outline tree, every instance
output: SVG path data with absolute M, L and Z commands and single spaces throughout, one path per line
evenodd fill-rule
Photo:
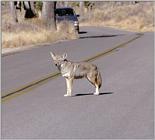
M 84 1 L 80 1 L 79 4 L 80 2 L 79 6 L 80 4 L 80 15 L 83 16 L 84 12 Z
M 55 12 L 56 2 L 52 1 L 43 1 L 42 14 L 42 19 L 44 22 L 46 26 L 46 27 L 51 28 L 54 30 L 56 30 L 56 25 Z
M 15 23 L 19 22 L 18 21 L 16 7 L 14 1 L 10 1 L 10 5 L 11 13 L 10 11 L 11 15 L 12 21 Z
M 34 1 L 23 1 L 23 4 L 25 12 L 25 18 L 27 19 L 28 18 L 32 18 L 36 17 L 36 15 L 34 5 Z

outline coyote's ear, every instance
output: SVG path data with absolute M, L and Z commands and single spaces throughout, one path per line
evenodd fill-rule
M 50 53 L 51 57 L 54 59 L 55 58 L 55 54 L 51 52 Z
M 67 57 L 67 53 L 64 53 L 63 55 L 63 59 L 66 59 Z

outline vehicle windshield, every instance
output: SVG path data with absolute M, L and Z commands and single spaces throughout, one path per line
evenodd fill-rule
M 72 9 L 56 9 L 55 13 L 56 13 L 57 16 L 70 16 L 74 15 L 74 13 Z

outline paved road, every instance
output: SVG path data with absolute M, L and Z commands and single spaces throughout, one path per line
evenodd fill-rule
M 124 42 L 130 38 L 132 38 L 135 33 L 132 33 L 123 31 L 113 30 L 109 28 L 84 28 L 81 32 L 80 36 L 81 38 L 77 40 L 73 40 L 68 42 L 62 42 L 56 43 L 52 45 L 48 45 L 38 48 L 34 48 L 31 50 L 27 50 L 23 52 L 20 52 L 15 55 L 7 55 L 4 57 L 2 57 L 2 94 L 3 96 L 10 92 L 23 86 L 33 81 L 37 80 L 41 78 L 45 75 L 50 75 L 48 74 L 53 73 L 57 70 L 53 64 L 51 67 L 51 61 L 49 51 L 53 51 L 58 53 L 62 53 L 67 52 L 70 59 L 78 61 L 83 60 L 92 56 L 115 46 L 121 43 L 122 42 Z
M 65 80 L 59 76 L 45 83 L 25 91 L 19 96 L 13 97 L 6 101 L 2 102 L 2 137 L 5 138 L 58 138 L 91 138 L 95 139 L 100 138 L 136 139 L 153 138 L 153 125 L 154 121 L 153 114 L 154 109 L 153 80 L 153 33 L 145 33 L 143 36 L 129 43 L 124 47 L 97 59 L 91 63 L 97 64 L 101 72 L 103 79 L 103 84 L 101 88 L 101 96 L 96 96 L 92 95 L 94 88 L 85 80 L 78 80 L 74 82 L 73 90 L 74 96 L 69 98 L 63 97 L 66 90 Z M 48 53 L 49 50 L 53 50 L 60 53 L 66 51 L 72 60 L 83 60 L 115 46 L 135 36 L 135 33 L 131 33 L 104 28 L 83 28 L 87 33 L 80 35 L 82 39 L 67 42 L 63 42 L 41 48 L 34 49 L 3 57 L 2 60 L 2 86 L 6 85 L 7 86 L 1 89 L 5 90 L 10 89 L 15 86 L 18 87 L 20 83 L 24 84 L 30 80 L 36 80 L 41 75 L 56 71 L 54 65 L 50 65 L 50 57 Z M 15 72 L 14 78 L 8 78 L 14 74 Z M 10 76 L 6 74 L 9 72 Z M 3 82 L 5 78 L 5 85 Z M 6 83 L 10 80 L 9 84 Z

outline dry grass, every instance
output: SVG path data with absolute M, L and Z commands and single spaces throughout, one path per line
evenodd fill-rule
M 78 36 L 74 30 L 74 28 L 66 23 L 61 23 L 61 25 L 58 25 L 58 30 L 56 31 L 54 31 L 50 29 L 45 28 L 43 25 L 40 25 L 41 24 L 39 20 L 35 19 L 37 20 L 32 22 L 31 20 L 31 24 L 29 23 L 24 23 L 16 25 L 9 25 L 8 29 L 7 30 L 2 32 L 2 48 L 8 48 L 17 47 L 21 46 L 21 47 L 25 45 L 29 45 L 41 43 L 50 43 L 55 42 L 59 40 L 74 39 L 78 38 Z M 63 27 L 64 28 L 66 29 L 64 31 Z M 39 22 L 37 22 L 38 20 Z M 38 23 L 39 25 L 37 25 Z M 63 30 L 63 33 L 62 31 Z
M 9 11 L 5 9 L 10 9 L 3 6 L 2 7 L 2 48 L 18 47 L 20 46 L 29 45 L 47 42 L 54 42 L 59 40 L 72 39 L 78 38 L 78 34 L 74 31 L 73 26 L 65 21 L 65 22 L 58 25 L 58 29 L 56 32 L 49 29 L 45 28 L 44 24 L 38 19 L 28 20 L 24 20 L 23 15 L 23 13 L 18 12 L 19 23 L 18 24 L 14 24 L 10 22 L 10 18 Z M 129 4 L 121 6 L 117 5 L 118 6 L 112 6 L 104 4 L 103 5 L 92 10 L 93 11 L 88 14 L 86 10 L 84 16 L 85 17 L 80 24 L 82 26 L 88 25 L 99 26 L 105 26 L 128 30 L 133 31 L 143 32 L 148 31 L 154 31 L 154 12 L 155 6 L 154 8 L 153 2 L 140 2 L 140 3 L 133 5 L 129 5 Z M 7 6 L 9 5 L 4 5 Z
M 100 26 L 108 26 L 116 28 L 126 29 L 126 30 L 142 32 L 149 31 L 154 31 L 154 10 L 155 8 L 152 2 L 143 2 L 133 5 L 112 6 L 104 5 L 99 9 L 95 9 L 88 15 L 92 18 L 85 19 L 85 20 L 82 24 L 83 26 L 87 25 Z
M 27 45 L 33 45 L 41 43 L 52 43 L 61 40 L 71 39 L 75 39 L 78 38 L 78 34 L 75 31 L 73 27 L 70 23 L 65 22 L 57 25 L 58 29 L 57 31 L 53 31 L 52 29 L 46 28 L 43 22 L 38 18 L 33 19 L 29 20 L 24 20 L 22 10 L 21 14 L 19 11 L 18 14 L 19 23 L 15 24 L 13 24 L 10 20 L 10 18 L 9 11 L 5 10 L 2 6 L 2 49 L 5 48 L 21 47 Z

